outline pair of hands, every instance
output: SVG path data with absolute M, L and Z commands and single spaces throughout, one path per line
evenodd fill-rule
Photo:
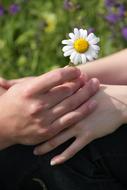
M 2 114 L 3 126 L 2 124 L 4 130 L 0 129 L 0 135 L 3 130 L 3 144 L 5 138 L 7 143 L 8 142 L 6 146 L 19 143 L 22 144 L 34 144 L 43 143 L 36 147 L 34 151 L 35 154 L 45 154 L 71 138 L 75 136 L 75 141 L 61 154 L 53 158 L 51 162 L 52 165 L 61 163 L 69 159 L 90 142 L 95 139 L 111 133 L 117 129 L 122 124 L 126 122 L 126 113 L 127 107 L 126 105 L 125 86 L 104 85 L 99 88 L 99 81 L 96 79 L 92 79 L 85 84 L 85 80 L 86 80 L 76 68 L 64 68 L 46 74 L 39 77 L 24 79 L 18 81 L 6 81 L 0 82 L 3 87 L 8 89 L 0 98 L 1 108 L 5 110 Z M 11 106 L 11 112 L 9 111 Z
M 31 145 L 38 144 L 47 140 L 51 138 L 57 134 L 61 131 L 79 121 L 89 112 L 95 107 L 95 103 L 89 100 L 87 103 L 83 103 L 91 96 L 96 92 L 99 87 L 99 82 L 95 79 L 90 80 L 85 86 L 85 78 L 81 74 L 79 69 L 69 67 L 67 68 L 59 69 L 37 77 L 32 77 L 24 79 L 7 81 L 3 79 L 0 82 L 1 86 L 7 91 L 3 92 L 3 88 L 2 90 L 0 98 L 0 148 L 2 149 L 14 144 L 20 144 Z M 78 108 L 76 112 L 74 110 Z

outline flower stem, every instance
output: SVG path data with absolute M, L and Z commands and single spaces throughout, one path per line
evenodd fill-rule
M 75 67 L 75 65 L 71 62 L 70 61 L 68 65 L 72 67 Z

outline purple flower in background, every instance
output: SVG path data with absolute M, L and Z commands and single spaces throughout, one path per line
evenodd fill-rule
M 116 2 L 116 0 L 105 0 L 105 4 L 107 7 L 114 6 Z
M 12 4 L 11 6 L 10 4 L 9 10 L 10 14 L 14 15 L 20 11 L 20 6 L 17 4 Z
M 81 7 L 82 6 L 78 3 L 74 3 L 70 0 L 64 0 L 64 9 L 69 11 L 72 10 L 79 10 Z
M 119 20 L 119 15 L 112 13 L 111 13 L 105 17 L 108 22 L 114 24 Z
M 95 32 L 95 28 L 89 28 L 88 30 L 88 34 L 93 33 Z
M 119 11 L 119 15 L 120 17 L 124 17 L 126 9 L 125 11 L 125 8 L 123 4 L 120 4 L 119 9 L 118 7 Z
M 127 27 L 123 27 L 125 28 L 122 28 L 122 33 L 123 37 L 127 40 Z
M 4 14 L 4 9 L 1 5 L 0 7 L 0 16 L 3 16 Z
M 69 10 L 73 9 L 73 3 L 69 0 L 64 0 L 64 8 L 65 10 Z

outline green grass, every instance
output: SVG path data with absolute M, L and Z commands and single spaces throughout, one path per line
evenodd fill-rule
M 92 27 L 95 28 L 95 34 L 101 38 L 100 44 L 101 48 L 100 57 L 110 54 L 126 47 L 127 43 L 121 36 L 120 29 L 122 22 L 119 23 L 114 26 L 114 35 L 112 38 L 112 33 L 110 25 L 105 21 L 104 16 L 107 10 L 106 9 L 103 0 L 72 0 L 74 8 L 70 10 L 65 10 L 63 7 L 63 0 L 36 0 L 29 0 L 25 2 L 20 0 L 14 1 L 20 4 L 21 8 L 20 12 L 15 15 L 11 15 L 6 11 L 5 15 L 0 17 L 0 75 L 7 78 L 15 78 L 32 75 L 37 75 L 48 71 L 54 68 L 63 66 L 68 63 L 68 58 L 64 58 L 61 49 L 62 48 L 61 41 L 66 37 L 68 33 L 72 31 L 74 27 L 82 27 L 87 29 Z M 10 4 L 10 0 L 5 0 L 3 5 L 7 10 Z M 77 3 L 81 6 L 76 8 Z

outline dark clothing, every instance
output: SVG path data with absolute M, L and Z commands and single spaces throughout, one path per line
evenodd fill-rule
M 108 190 L 127 190 L 127 126 L 123 124 L 115 133 L 94 141 L 88 145 L 71 159 L 63 164 L 58 166 L 50 166 L 50 159 L 55 155 L 59 153 L 65 149 L 71 142 L 70 141 L 57 148 L 49 153 L 43 156 L 34 156 L 32 152 L 33 151 L 33 147 L 24 146 L 18 145 L 11 147 L 0 152 L 0 190 Z

